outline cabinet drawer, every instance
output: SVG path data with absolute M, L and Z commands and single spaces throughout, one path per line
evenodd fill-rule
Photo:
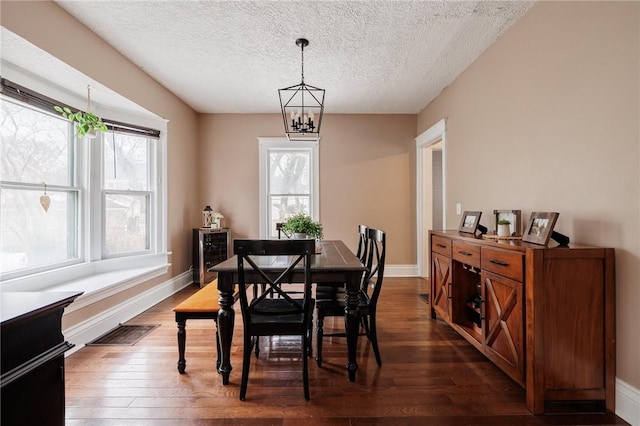
M 523 255 L 520 253 L 501 250 L 483 247 L 481 251 L 482 270 L 487 270 L 511 279 L 522 282 L 523 280 Z
M 453 241 L 453 259 L 454 259 L 460 262 L 471 266 L 480 267 L 480 246 L 478 245 L 457 241 Z
M 451 257 L 451 240 L 449 239 L 433 235 L 432 238 L 432 245 L 431 250 L 434 252 L 439 253 L 448 257 Z

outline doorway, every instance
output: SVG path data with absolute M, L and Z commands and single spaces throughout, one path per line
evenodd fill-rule
M 446 187 L 445 183 L 446 157 L 446 121 L 442 119 L 416 138 L 416 181 L 417 194 L 416 198 L 417 242 L 417 258 L 418 276 L 428 279 L 430 262 L 428 238 L 428 231 L 432 229 L 446 229 Z

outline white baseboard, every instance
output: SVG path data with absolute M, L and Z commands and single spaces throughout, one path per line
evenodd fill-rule
M 135 297 L 98 314 L 74 326 L 63 330 L 64 335 L 66 340 L 76 346 L 66 353 L 67 356 L 84 347 L 87 343 L 92 341 L 116 327 L 121 323 L 125 322 L 136 316 L 185 287 L 193 283 L 192 273 L 187 271 Z
M 620 379 L 616 378 L 616 390 L 615 394 L 616 408 L 616 415 L 632 425 L 636 425 L 640 426 L 640 390 L 634 387 Z
M 387 277 L 418 277 L 418 268 L 415 264 L 413 265 L 385 265 L 384 276 Z

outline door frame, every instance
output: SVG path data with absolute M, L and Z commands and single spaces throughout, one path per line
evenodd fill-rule
M 433 221 L 431 211 L 433 207 L 430 197 L 426 197 L 426 192 L 432 193 L 431 183 L 432 185 L 432 165 L 430 160 L 425 167 L 425 162 L 431 154 L 433 145 L 441 142 L 442 152 L 442 208 L 443 226 L 446 230 L 446 120 L 442 119 L 415 138 L 416 144 L 416 203 L 417 259 L 418 277 L 428 277 L 430 261 L 428 250 L 427 231 L 433 227 Z

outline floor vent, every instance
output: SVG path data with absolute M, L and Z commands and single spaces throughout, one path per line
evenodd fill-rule
M 86 345 L 134 345 L 159 325 L 124 325 L 120 324 L 119 326 L 89 343 Z

